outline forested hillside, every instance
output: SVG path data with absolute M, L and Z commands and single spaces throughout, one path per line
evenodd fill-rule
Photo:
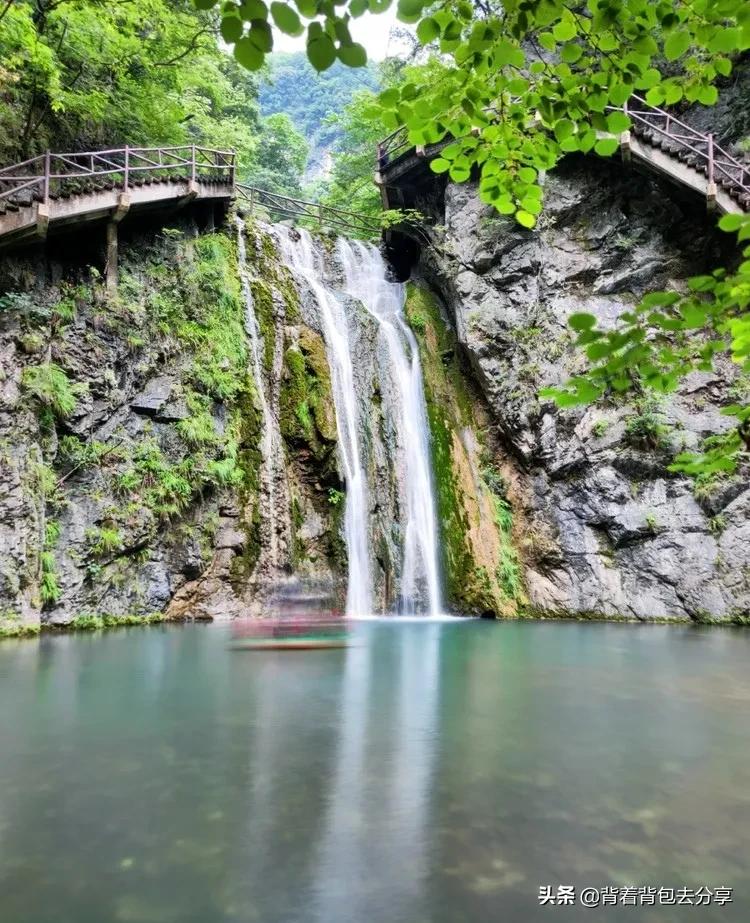
M 376 89 L 379 84 L 378 70 L 375 65 L 354 69 L 337 62 L 323 73 L 318 73 L 309 62 L 304 52 L 294 53 L 279 53 L 269 56 L 268 63 L 270 67 L 268 79 L 261 84 L 259 97 L 262 113 L 267 116 L 277 113 L 285 113 L 290 117 L 295 127 L 305 138 L 309 146 L 307 177 L 311 179 L 325 173 L 325 155 L 338 149 L 342 133 L 341 127 L 332 117 L 339 116 L 359 91 Z
M 259 78 L 245 69 L 220 45 L 218 13 L 197 10 L 189 0 L 135 0 L 117 3 L 78 0 L 62 3 L 51 0 L 17 0 L 0 8 L 0 162 L 6 164 L 33 156 L 48 148 L 59 151 L 87 150 L 113 146 L 195 143 L 237 150 L 242 175 L 265 185 L 294 192 L 305 157 L 304 141 L 287 119 L 263 120 L 258 103 Z M 279 138 L 286 155 L 278 156 Z

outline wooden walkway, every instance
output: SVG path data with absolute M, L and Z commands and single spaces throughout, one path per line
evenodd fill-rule
M 0 247 L 16 246 L 46 238 L 47 234 L 97 221 L 107 223 L 108 265 L 116 265 L 116 227 L 127 215 L 141 211 L 178 208 L 196 200 L 227 205 L 235 199 L 251 213 L 272 220 L 288 220 L 371 236 L 381 232 L 378 219 L 262 190 L 236 181 L 236 153 L 192 145 L 144 148 L 127 147 L 91 152 L 47 153 L 0 170 Z M 632 130 L 618 137 L 623 158 L 695 191 L 721 212 L 740 212 L 750 210 L 750 168 L 717 145 L 712 135 L 700 133 L 665 110 L 649 106 L 635 95 L 623 109 L 632 119 Z M 435 178 L 427 164 L 450 142 L 450 138 L 424 149 L 410 145 L 405 127 L 390 135 L 378 145 L 376 178 L 385 208 L 409 206 L 408 196 L 420 185 L 434 184 Z
M 273 193 L 236 182 L 236 153 L 194 146 L 178 147 L 136 148 L 128 147 L 90 152 L 48 153 L 0 170 L 0 247 L 18 246 L 45 238 L 50 231 L 58 232 L 92 222 L 106 222 L 112 239 L 112 228 L 128 215 L 149 210 L 179 208 L 195 200 L 227 204 L 237 198 L 252 213 L 273 220 L 290 219 L 342 231 L 354 231 L 374 236 L 380 232 L 380 223 L 373 218 Z
M 742 212 L 750 209 L 750 164 L 739 161 L 718 145 L 712 135 L 699 132 L 665 110 L 650 106 L 640 96 L 633 96 L 628 104 L 621 109 L 632 119 L 632 130 L 622 134 L 619 139 L 623 159 L 662 176 L 703 196 L 710 205 L 722 212 Z M 452 139 L 445 139 L 437 144 L 424 148 L 410 145 L 406 128 L 400 128 L 378 144 L 375 182 L 379 186 L 384 207 L 389 208 L 411 205 L 403 191 L 417 184 L 427 165 Z

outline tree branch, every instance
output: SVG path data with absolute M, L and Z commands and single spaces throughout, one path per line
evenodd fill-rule
M 207 34 L 211 31 L 211 27 L 205 26 L 190 39 L 189 43 L 185 49 L 174 57 L 165 61 L 160 61 L 154 62 L 154 66 L 160 66 L 164 67 L 173 65 L 184 58 L 193 51 L 197 50 L 198 45 L 198 41 L 202 36 Z

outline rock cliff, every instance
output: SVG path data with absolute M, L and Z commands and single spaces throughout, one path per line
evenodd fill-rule
M 246 302 L 240 282 L 236 233 L 232 226 L 216 232 L 188 221 L 176 228 L 135 234 L 124 245 L 117 293 L 107 292 L 89 259 L 51 248 L 3 258 L 0 305 L 0 630 L 9 633 L 38 630 L 39 624 L 93 626 L 171 617 L 217 617 L 249 611 L 262 590 L 263 512 L 260 478 L 260 400 L 249 367 Z M 304 306 L 266 231 L 250 222 L 244 230 L 250 293 L 260 329 L 264 382 L 283 437 L 283 489 L 289 499 L 278 512 L 281 574 L 305 564 L 340 579 L 344 571 L 338 514 L 330 493 L 342 489 L 336 461 L 336 435 L 324 348 L 320 333 L 303 319 Z
M 481 391 L 491 415 L 490 432 L 517 473 L 516 509 L 527 521 L 519 545 L 530 614 L 615 617 L 743 620 L 750 609 L 750 494 L 746 471 L 735 477 L 693 481 L 668 473 L 667 466 L 678 450 L 699 447 L 726 430 L 729 421 L 718 413 L 721 405 L 750 390 L 750 382 L 729 365 L 716 375 L 692 374 L 669 400 L 650 397 L 586 410 L 562 411 L 538 399 L 539 388 L 566 380 L 580 361 L 572 349 L 566 319 L 578 310 L 593 313 L 606 324 L 651 289 L 684 287 L 687 277 L 730 258 L 699 205 L 664 184 L 605 162 L 570 158 L 546 179 L 544 212 L 535 231 L 525 231 L 481 204 L 472 185 L 447 185 L 431 246 L 423 247 L 415 275 L 440 298 L 464 360 Z

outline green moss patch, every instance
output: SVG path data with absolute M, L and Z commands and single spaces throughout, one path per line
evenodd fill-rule
M 488 449 L 481 443 L 482 430 L 477 417 L 477 404 L 457 355 L 455 336 L 440 315 L 439 306 L 427 291 L 412 284 L 407 287 L 406 316 L 418 340 L 423 369 L 437 499 L 445 590 L 448 602 L 459 611 L 478 614 L 511 615 L 523 598 L 520 563 L 512 539 L 513 516 L 501 475 L 488 458 Z M 466 432 L 473 433 L 473 439 L 466 439 Z

